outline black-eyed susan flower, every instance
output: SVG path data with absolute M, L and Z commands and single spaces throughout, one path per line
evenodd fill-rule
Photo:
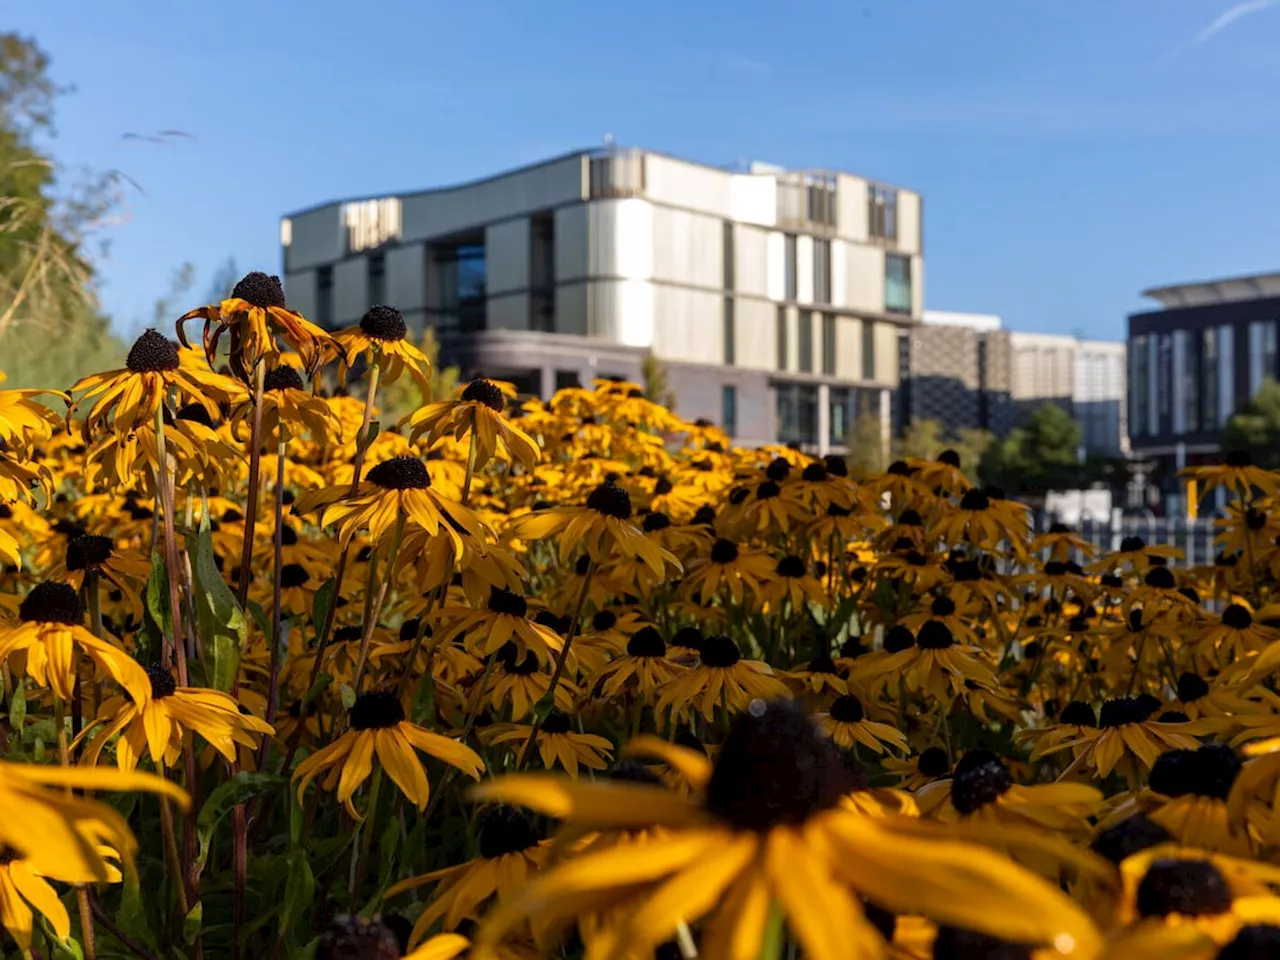
M 495 711 L 509 710 L 511 719 L 517 723 L 533 717 L 536 706 L 550 690 L 550 677 L 549 664 L 543 662 L 532 648 L 521 657 L 515 642 L 509 642 L 497 650 L 493 675 L 487 688 L 478 688 L 471 694 L 483 705 Z M 571 712 L 578 692 L 575 684 L 566 677 L 562 677 L 554 692 L 554 707 L 566 713 Z
M 482 467 L 496 456 L 531 467 L 539 459 L 539 449 L 536 442 L 503 415 L 508 401 L 515 398 L 515 389 L 509 384 L 477 378 L 468 385 L 457 400 L 443 401 L 424 406 L 407 419 L 411 440 L 415 442 L 425 435 L 424 442 L 428 447 L 444 436 L 452 436 L 459 441 L 474 433 L 477 469 Z
M 69 403 L 70 397 L 61 391 L 42 389 L 0 389 L 0 441 L 11 451 L 20 451 L 35 443 L 49 439 L 62 424 L 62 418 L 51 408 L 36 398 L 42 396 L 57 397 Z M 0 371 L 0 384 L 4 383 L 5 375 Z
M 1135 787 L 1145 772 L 1151 769 L 1161 754 L 1171 750 L 1194 749 L 1199 745 L 1195 735 L 1204 731 L 1203 727 L 1190 723 L 1166 723 L 1153 718 L 1162 705 L 1156 698 L 1144 695 L 1135 697 L 1118 697 L 1104 702 L 1100 709 L 1097 729 L 1081 725 L 1079 735 L 1061 740 L 1054 747 L 1041 750 L 1041 756 L 1069 748 L 1082 768 L 1095 770 L 1099 777 L 1105 777 L 1118 767 Z
M 807 610 L 808 604 L 823 606 L 827 600 L 822 584 L 816 579 L 807 563 L 797 555 L 787 555 L 777 561 L 772 574 L 764 583 L 763 597 L 770 605 L 770 609 L 780 608 L 784 601 L 788 601 L 792 612 Z
M 368 364 L 379 369 L 381 381 L 388 383 L 395 382 L 405 370 L 425 389 L 429 384 L 431 361 L 406 338 L 408 328 L 399 309 L 385 305 L 375 305 L 365 312 L 357 325 L 334 334 L 341 351 L 339 366 L 339 380 L 345 381 L 348 369 L 362 356 Z
M 854 695 L 841 695 L 832 702 L 829 712 L 816 714 L 814 718 L 821 728 L 827 731 L 836 743 L 845 748 L 851 748 L 856 744 L 860 744 L 878 754 L 884 754 L 890 747 L 906 753 L 910 750 L 905 734 L 886 723 L 876 722 L 868 717 L 861 701 Z
M 730 714 L 736 714 L 746 709 L 752 701 L 790 696 L 786 685 L 764 661 L 743 659 L 737 643 L 728 635 L 718 634 L 704 639 L 696 666 L 669 680 L 659 691 L 659 697 L 654 709 L 656 715 L 667 713 L 672 721 L 687 720 L 695 711 L 708 721 L 712 720 L 718 707 Z
M 430 903 L 414 923 L 410 944 L 419 943 L 437 921 L 441 921 L 444 930 L 455 930 L 466 920 L 479 920 L 483 908 L 496 898 L 500 902 L 508 902 L 520 893 L 524 886 L 548 864 L 551 849 L 533 820 L 518 808 L 508 805 L 496 805 L 481 812 L 479 827 L 480 856 L 473 860 L 400 881 L 387 891 L 388 898 L 432 884 L 436 886 Z
M 306 389 L 298 371 L 289 363 L 281 363 L 265 372 L 261 428 L 263 438 L 275 438 L 282 427 L 286 428 L 289 436 L 309 431 L 314 442 L 322 442 L 335 436 L 340 428 L 337 417 L 326 402 Z M 235 406 L 230 421 L 231 430 L 238 436 L 238 427 L 253 416 L 253 402 L 247 401 Z
M 918 756 L 903 760 L 887 755 L 881 762 L 888 772 L 899 778 L 899 784 L 902 789 L 914 792 L 926 784 L 936 781 L 950 773 L 952 765 L 946 750 L 938 746 L 931 746 L 920 752 Z
M 219 302 L 194 309 L 178 319 L 176 326 L 179 339 L 186 347 L 185 323 L 193 318 L 204 320 L 203 345 L 208 362 L 212 365 L 221 337 L 229 332 L 231 363 L 242 378 L 262 360 L 272 365 L 278 362 L 282 352 L 279 340 L 283 338 L 302 358 L 306 370 L 310 375 L 329 360 L 339 355 L 338 345 L 328 333 L 308 321 L 298 312 L 287 308 L 284 292 L 279 277 L 255 271 L 248 274 L 236 284 L 230 297 Z
M 1218 620 L 1209 619 L 1195 638 L 1196 651 L 1204 655 L 1241 660 L 1255 653 L 1263 655 L 1252 663 L 1252 672 L 1262 676 L 1280 661 L 1280 648 L 1276 645 L 1280 638 L 1280 631 L 1256 620 L 1248 606 L 1242 603 L 1230 603 L 1222 612 Z
M 919 629 L 912 644 L 866 666 L 866 670 L 857 673 L 879 681 L 900 676 L 910 691 L 920 691 L 945 702 L 960 692 L 966 681 L 993 686 L 997 685 L 991 669 L 984 661 L 985 655 L 980 648 L 959 644 L 946 624 L 936 619 L 928 619 Z
M 613 750 L 612 742 L 598 735 L 573 731 L 571 717 L 554 708 L 537 728 L 534 743 L 546 769 L 561 767 L 572 777 L 578 777 L 580 768 L 602 770 L 608 767 Z M 482 738 L 490 745 L 510 744 L 521 748 L 529 739 L 534 728 L 525 724 L 495 724 L 482 732 Z
M 78 590 L 83 584 L 87 573 L 95 574 L 118 589 L 131 594 L 139 592 L 150 574 L 150 562 L 141 551 L 130 548 L 118 548 L 113 538 L 89 534 L 79 534 L 68 539 L 62 564 L 51 567 L 49 571 L 51 577 L 64 580 Z
M 615 657 L 588 677 L 583 685 L 592 696 L 609 699 L 636 693 L 644 703 L 653 703 L 660 687 L 671 680 L 687 668 L 668 658 L 666 644 L 661 634 L 655 627 L 645 626 L 626 640 L 625 652 Z
M 65 583 L 47 581 L 36 585 L 20 604 L 18 623 L 0 627 L 0 662 L 7 662 L 16 652 L 26 653 L 25 673 L 40 685 L 49 687 L 65 701 L 71 701 L 76 677 L 76 651 L 85 654 L 106 674 L 126 690 L 136 703 L 145 704 L 150 697 L 151 683 L 146 671 L 123 650 L 95 636 L 84 627 L 85 610 L 74 588 Z
M 702 802 L 687 800 L 664 789 L 640 783 L 568 781 L 538 774 L 504 778 L 476 790 L 478 797 L 520 804 L 569 821 L 577 829 L 661 827 L 641 842 L 617 845 L 570 859 L 546 872 L 520 895 L 491 914 L 477 937 L 480 944 L 496 942 L 503 933 L 536 914 L 540 922 L 617 910 L 616 919 L 592 938 L 604 957 L 626 949 L 650 950 L 675 935 L 679 925 L 701 922 L 702 950 L 713 956 L 759 956 L 772 903 L 777 904 L 805 955 L 818 960 L 880 955 L 884 942 L 861 908 L 862 896 L 895 912 L 921 913 L 1025 942 L 1055 945 L 1060 953 L 1097 951 L 1100 939 L 1083 913 L 1051 885 L 980 848 L 948 841 L 937 831 L 925 841 L 896 831 L 888 818 L 868 818 L 841 805 L 854 780 L 840 752 L 793 704 L 776 702 L 760 704 L 738 720 L 715 763 L 692 771 Z M 984 893 L 983 902 L 956 894 L 968 885 L 955 886 L 962 869 Z M 990 910 L 993 896 L 1010 905 L 1006 909 Z
M 631 521 L 632 505 L 628 492 L 613 481 L 607 481 L 594 488 L 582 506 L 554 507 L 527 514 L 512 521 L 508 528 L 509 535 L 520 540 L 540 540 L 559 535 L 558 550 L 561 561 L 567 563 L 581 544 L 592 561 L 599 563 L 610 558 L 613 549 L 628 557 L 637 557 L 660 575 L 681 572 L 682 568 L 675 556 L 644 536 L 643 532 Z
M 71 934 L 70 916 L 55 890 L 41 874 L 24 858 L 8 853 L 0 854 L 0 923 L 15 941 L 25 957 L 30 957 L 35 926 L 34 919 L 37 913 L 45 918 L 59 940 L 65 942 Z
M 385 689 L 360 693 L 348 714 L 349 730 L 305 759 L 294 769 L 293 779 L 298 781 L 297 792 L 300 804 L 308 784 L 324 773 L 323 789 L 336 791 L 337 798 L 354 818 L 362 819 L 351 801 L 356 790 L 371 775 L 374 758 L 407 799 L 422 811 L 429 800 L 429 782 L 415 751 L 422 751 L 478 780 L 484 769 L 484 762 L 471 748 L 460 742 L 437 734 L 406 719 L 402 705 L 394 693 Z
M 966 492 L 955 509 L 946 512 L 930 529 L 930 536 L 950 545 L 969 543 L 981 549 L 995 549 L 1003 542 L 1020 551 L 1029 527 L 1029 510 L 1025 505 L 993 495 L 993 491 L 971 489 Z
M 527 600 L 521 595 L 500 587 L 492 587 L 485 607 L 476 610 L 464 605 L 446 607 L 441 612 L 441 617 L 448 625 L 441 634 L 441 642 L 447 642 L 456 637 L 463 637 L 470 652 L 481 657 L 490 656 L 511 641 L 520 655 L 532 650 L 543 658 L 562 649 L 564 641 L 555 631 L 531 618 Z
M 181 402 L 198 403 L 214 417 L 218 414 L 217 402 L 231 402 L 243 395 L 243 387 L 235 381 L 208 370 L 200 370 L 182 366 L 176 345 L 153 329 L 148 329 L 136 340 L 126 356 L 126 368 L 81 378 L 70 390 L 79 395 L 68 411 L 68 419 L 74 416 L 82 405 L 93 399 L 93 405 L 81 423 L 81 432 L 86 443 L 106 433 L 125 434 L 138 428 L 152 424 L 170 388 Z
M 1183 468 L 1181 475 L 1196 480 L 1200 485 L 1199 492 L 1201 496 L 1218 487 L 1225 486 L 1231 494 L 1244 500 L 1252 500 L 1254 488 L 1273 498 L 1280 494 L 1280 478 L 1274 473 L 1254 464 L 1251 454 L 1246 451 L 1234 450 L 1228 453 L 1221 464 L 1208 464 Z
M 257 748 L 262 735 L 274 734 L 274 727 L 248 712 L 243 712 L 232 697 L 218 690 L 178 686 L 169 670 L 154 667 L 147 669 L 152 695 L 140 705 L 127 697 L 112 697 L 101 703 L 95 723 L 103 725 L 85 744 L 84 763 L 96 765 L 103 749 L 110 739 L 119 735 L 115 742 L 116 763 L 121 770 L 132 771 L 141 759 L 148 756 L 157 767 L 172 767 L 193 734 L 198 734 L 230 763 L 237 759 L 237 747 Z
M 735 604 L 755 606 L 765 594 L 764 583 L 774 572 L 775 564 L 763 550 L 741 546 L 730 539 L 720 538 L 711 545 L 709 553 L 691 560 L 684 582 L 687 589 L 704 597 L 716 597 L 726 594 Z

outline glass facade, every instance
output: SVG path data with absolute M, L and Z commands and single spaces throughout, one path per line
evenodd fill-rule
M 777 416 L 779 441 L 785 444 L 813 445 L 817 443 L 818 408 L 818 387 L 798 384 L 780 384 L 777 388 Z
M 911 261 L 909 257 L 888 254 L 885 260 L 885 311 L 889 313 L 908 314 L 912 313 L 912 300 Z

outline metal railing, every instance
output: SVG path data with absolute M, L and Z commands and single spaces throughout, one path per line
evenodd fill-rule
M 1145 517 L 1122 517 L 1117 524 L 1110 518 L 1094 519 L 1085 517 L 1078 526 L 1079 535 L 1103 552 L 1118 552 L 1125 537 L 1138 536 L 1148 545 L 1161 544 L 1175 546 L 1183 551 L 1183 559 L 1171 562 L 1177 566 L 1194 566 L 1212 563 L 1218 551 L 1213 542 L 1218 531 L 1211 518 L 1188 520 L 1180 518 L 1158 518 L 1153 515 Z M 1048 530 L 1048 520 L 1039 520 L 1036 525 L 1037 532 Z

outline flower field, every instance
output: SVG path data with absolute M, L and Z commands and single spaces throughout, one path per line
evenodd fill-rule
M 356 327 L 330 335 L 287 307 L 278 279 L 254 272 L 230 296 L 137 339 L 123 368 L 41 391 L 0 389 L 0 799 L 0 955 L 28 957 L 445 960 L 452 958 L 1049 960 L 1239 960 L 1280 955 L 1280 609 L 1271 598 L 1280 574 L 1280 478 L 1237 455 L 1195 471 L 1200 490 L 1227 489 L 1215 564 L 1189 568 L 1175 549 L 1131 539 L 1104 555 L 1062 526 L 1033 536 L 1028 508 L 966 478 L 955 455 L 895 463 L 881 476 L 784 448 L 738 449 L 714 424 L 686 422 L 629 383 L 606 381 L 523 402 L 507 384 L 477 378 L 453 398 L 385 419 L 378 400 L 393 383 L 429 385 L 432 372 L 394 308 L 374 306 Z

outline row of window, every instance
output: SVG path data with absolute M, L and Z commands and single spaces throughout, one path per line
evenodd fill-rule
M 821 341 L 820 372 L 814 369 L 813 319 L 819 315 L 813 311 L 801 311 L 798 318 L 797 337 L 797 369 L 805 374 L 818 372 L 826 376 L 835 376 L 837 372 L 837 345 L 838 325 L 836 315 L 827 313 L 821 314 L 820 321 Z M 775 334 L 776 370 L 787 371 L 790 366 L 790 338 L 787 306 L 778 306 L 776 311 Z M 730 296 L 723 300 L 723 363 L 730 367 L 737 362 L 736 325 L 734 301 Z M 861 378 L 874 381 L 876 375 L 876 355 L 875 326 L 873 322 L 863 320 L 861 324 Z
M 1155 436 L 1167 429 L 1176 435 L 1217 431 L 1233 413 L 1237 402 L 1236 365 L 1236 329 L 1229 324 L 1193 330 L 1176 330 L 1160 334 L 1143 334 L 1132 337 L 1129 344 L 1131 399 L 1130 433 L 1134 436 Z M 1248 344 L 1240 344 L 1247 352 L 1249 370 L 1248 385 L 1249 396 L 1256 392 L 1264 379 L 1280 376 L 1276 321 L 1258 321 L 1248 324 Z

